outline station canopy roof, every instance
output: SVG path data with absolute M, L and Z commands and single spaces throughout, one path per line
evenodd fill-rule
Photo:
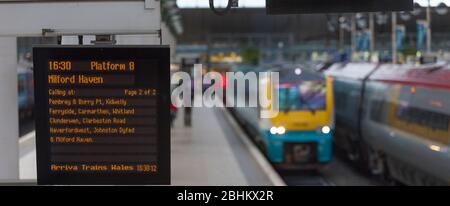
M 179 38 L 179 43 L 207 43 L 209 36 L 222 36 L 225 38 L 232 35 L 245 37 L 247 35 L 261 35 L 292 34 L 296 41 L 321 40 L 335 40 L 337 35 L 336 31 L 330 31 L 329 22 L 336 24 L 339 14 L 310 14 L 288 15 L 267 15 L 264 6 L 266 0 L 239 0 L 240 8 L 235 9 L 223 16 L 215 15 L 209 8 L 208 0 L 177 0 L 177 4 L 180 10 L 184 32 Z M 398 13 L 398 24 L 402 24 L 406 26 L 406 32 L 415 36 L 416 28 L 416 20 L 422 20 L 426 19 L 426 13 L 424 8 L 421 8 L 419 13 L 413 14 L 410 12 Z M 435 8 L 432 8 L 432 27 L 433 35 L 440 33 L 446 34 L 450 33 L 450 10 L 444 14 L 439 14 Z M 376 24 L 376 35 L 382 35 L 389 36 L 391 30 L 389 13 L 377 13 L 385 16 L 386 19 L 384 24 Z M 436 6 L 443 2 L 450 6 L 450 0 L 437 1 L 431 0 L 431 6 Z M 416 0 L 417 3 L 423 6 L 427 6 L 427 0 Z M 225 1 L 219 0 L 215 0 L 217 6 L 225 5 Z M 349 14 L 342 14 L 348 19 L 350 19 Z M 367 25 L 367 15 L 363 13 Z M 409 19 L 405 20 L 404 16 L 409 16 Z

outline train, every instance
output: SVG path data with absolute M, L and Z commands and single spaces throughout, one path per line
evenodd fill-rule
M 450 66 L 445 63 L 438 63 L 422 65 L 375 64 L 367 63 L 337 63 L 329 66 L 324 72 L 328 77 L 333 79 L 333 89 L 335 100 L 335 120 L 336 126 L 334 138 L 335 149 L 340 151 L 357 166 L 372 175 L 381 177 L 388 182 L 410 185 L 450 185 Z
M 332 159 L 332 143 L 334 127 L 334 112 L 332 86 L 332 82 L 330 78 L 326 78 L 323 74 L 303 65 L 279 65 L 275 66 L 266 66 L 266 68 L 257 68 L 252 71 L 267 71 L 278 72 L 279 76 L 279 83 L 268 88 L 278 90 L 279 98 L 278 113 L 275 117 L 267 119 L 260 117 L 260 107 L 235 107 L 231 108 L 236 118 L 246 129 L 251 135 L 254 141 L 260 148 L 266 156 L 269 161 L 278 169 L 290 170 L 315 170 L 327 164 Z M 248 97 L 250 93 L 255 93 L 258 91 L 250 91 L 251 87 L 245 91 L 246 95 L 236 95 L 237 101 L 246 101 L 238 99 Z

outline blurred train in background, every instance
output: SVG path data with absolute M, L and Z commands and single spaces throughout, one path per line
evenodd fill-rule
M 279 84 L 274 86 L 269 90 L 277 89 L 279 94 L 279 112 L 277 116 L 273 118 L 267 119 L 260 117 L 260 108 L 253 107 L 237 107 L 231 108 L 234 114 L 240 122 L 252 135 L 256 143 L 266 155 L 269 160 L 278 168 L 283 169 L 315 169 L 331 160 L 332 154 L 332 135 L 334 128 L 334 115 L 332 87 L 331 79 L 327 79 L 323 74 L 302 66 L 274 66 L 267 68 L 256 68 L 252 71 L 258 70 L 279 72 Z M 249 87 L 244 94 L 234 94 L 237 102 L 247 101 L 239 99 L 248 97 L 250 93 L 257 94 L 257 91 L 251 91 L 252 87 Z
M 26 131 L 31 130 L 34 126 L 28 125 L 33 122 L 34 100 L 34 90 L 33 73 L 32 50 L 32 45 L 47 44 L 57 44 L 57 37 L 17 37 L 17 59 L 18 99 L 19 121 L 21 122 L 19 125 L 19 131 L 28 132 Z M 26 129 L 22 129 L 24 121 L 26 123 Z
M 33 72 L 32 63 L 25 58 L 21 58 L 18 63 L 17 69 L 18 89 L 18 95 L 19 117 L 20 121 L 31 119 L 33 117 L 34 105 L 34 89 Z
M 336 127 L 335 144 L 339 150 L 344 151 L 350 160 L 371 174 L 381 176 L 388 180 L 396 181 L 409 185 L 450 185 L 450 153 L 449 149 L 450 137 L 450 69 L 447 64 L 432 64 L 420 66 L 408 65 L 355 63 L 333 64 L 324 72 L 333 79 L 336 113 Z

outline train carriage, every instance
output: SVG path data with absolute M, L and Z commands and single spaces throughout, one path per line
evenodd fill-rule
M 371 161 L 369 165 L 376 171 L 387 174 L 396 180 L 409 185 L 450 185 L 450 153 L 449 149 L 450 137 L 450 69 L 443 65 L 433 65 L 409 68 L 405 66 L 391 65 L 381 65 L 371 77 L 367 83 L 367 93 L 364 102 L 366 106 L 364 118 L 362 120 L 362 135 L 364 139 L 370 146 Z
M 450 69 L 448 65 L 434 64 L 421 66 L 385 64 L 350 63 L 333 65 L 325 73 L 333 78 L 333 82 L 336 110 L 336 127 L 335 145 L 347 153 L 351 160 L 373 175 L 379 175 L 409 185 L 450 185 L 450 154 L 449 150 L 450 136 Z
M 325 75 L 333 77 L 333 90 L 335 103 L 336 127 L 334 141 L 336 144 L 338 150 L 345 152 L 348 158 L 354 161 L 361 162 L 364 158 L 359 145 L 361 141 L 359 130 L 359 121 L 361 114 L 361 103 L 364 87 L 364 80 L 368 78 L 375 70 L 378 66 L 376 64 L 364 63 L 339 63 L 333 65 L 325 71 Z

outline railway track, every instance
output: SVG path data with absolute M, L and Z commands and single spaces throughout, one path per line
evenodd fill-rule
M 322 176 L 319 172 L 315 171 L 279 171 L 280 175 L 281 175 L 288 186 L 334 186 L 335 184 L 329 181 Z
M 296 170 L 288 171 L 276 170 L 288 186 L 367 186 L 382 185 L 382 184 L 370 177 L 366 176 L 346 162 L 340 159 L 340 156 L 334 155 L 332 162 L 317 171 L 304 171 Z M 237 120 L 237 122 L 246 135 L 248 139 L 254 143 L 254 140 L 249 136 L 253 135 L 242 124 L 236 117 L 234 113 L 230 112 L 231 116 Z

